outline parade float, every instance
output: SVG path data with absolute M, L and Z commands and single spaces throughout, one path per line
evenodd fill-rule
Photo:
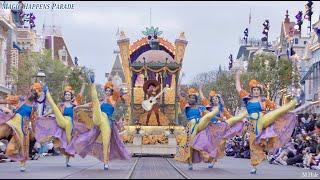
M 128 111 L 125 117 L 125 126 L 121 132 L 121 136 L 128 149 L 134 154 L 175 154 L 177 143 L 183 141 L 183 135 L 184 129 L 178 120 L 178 114 L 180 110 L 179 102 L 178 83 L 185 50 L 187 43 L 183 31 L 177 40 L 173 43 L 161 37 L 162 33 L 158 28 L 151 27 L 142 32 L 144 37 L 130 44 L 130 39 L 126 37 L 123 31 L 120 34 L 118 42 L 121 58 L 121 62 L 125 78 L 125 83 L 127 87 L 127 99 Z M 159 87 L 156 93 L 158 98 L 156 102 L 151 101 L 147 93 L 148 89 L 151 85 Z M 158 114 L 150 111 L 153 107 L 154 103 L 158 104 Z

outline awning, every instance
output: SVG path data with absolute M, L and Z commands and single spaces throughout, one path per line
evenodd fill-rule
M 5 94 L 10 94 L 11 91 L 12 90 L 2 85 L 0 85 L 0 96 L 6 95 L 5 96 L 7 95 Z
M 316 101 L 312 102 L 311 101 L 307 101 L 306 103 L 297 108 L 292 111 L 293 112 L 297 114 L 306 113 L 320 113 L 320 101 Z
M 22 50 L 16 42 L 13 42 L 13 48 L 18 49 L 19 52 L 23 51 Z
M 309 70 L 308 71 L 301 80 L 300 83 L 303 84 L 305 83 L 305 79 L 306 81 L 314 71 L 318 69 L 320 65 L 320 61 L 319 61 L 315 63 L 309 68 Z
M 14 28 L 6 18 L 4 18 L 4 15 L 1 11 L 0 16 L 0 25 L 4 26 L 10 29 L 14 29 Z

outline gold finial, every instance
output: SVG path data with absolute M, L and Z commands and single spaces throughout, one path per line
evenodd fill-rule
M 184 40 L 186 40 L 185 36 L 185 32 L 181 32 L 179 36 L 179 39 Z
M 125 39 L 126 37 L 125 33 L 123 32 L 125 31 L 121 31 L 120 34 L 119 39 Z

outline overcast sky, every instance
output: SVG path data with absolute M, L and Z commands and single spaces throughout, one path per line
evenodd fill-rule
M 163 32 L 162 36 L 172 42 L 177 38 L 180 32 L 184 31 L 188 41 L 188 45 L 185 54 L 183 65 L 183 71 L 186 75 L 183 84 L 189 81 L 198 73 L 213 70 L 218 68 L 220 63 L 223 67 L 227 68 L 228 64 L 228 57 L 231 52 L 236 57 L 239 46 L 239 40 L 243 35 L 243 31 L 248 25 L 249 13 L 251 7 L 251 14 L 252 18 L 249 33 L 250 37 L 262 38 L 263 21 L 268 18 L 270 22 L 270 28 L 269 39 L 273 40 L 280 35 L 281 22 L 284 20 L 286 10 L 288 9 L 291 20 L 296 21 L 294 17 L 300 9 L 304 11 L 304 6 L 308 1 L 268 2 L 259 1 L 255 2 L 246 1 L 242 2 L 168 2 L 77 2 L 63 2 L 76 4 L 74 10 L 27 10 L 34 12 L 36 16 L 36 30 L 40 33 L 43 24 L 49 25 L 54 24 L 61 27 L 64 38 L 72 57 L 78 56 L 80 64 L 94 69 L 96 74 L 97 83 L 104 83 L 104 73 L 110 71 L 115 58 L 113 51 L 118 48 L 116 34 L 118 27 L 129 37 L 131 42 L 135 41 L 144 35 L 140 32 L 150 25 L 150 8 L 152 9 L 151 18 L 152 25 L 159 28 Z M 320 2 L 314 2 L 314 6 L 313 22 L 318 21 L 320 8 Z M 306 35 L 307 20 L 303 25 L 303 31 Z M 29 3 L 41 3 L 39 2 L 34 2 L 26 1 Z

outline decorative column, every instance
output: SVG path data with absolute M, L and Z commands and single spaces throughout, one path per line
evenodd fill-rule
M 175 91 L 175 118 L 176 124 L 179 124 L 178 119 L 178 107 L 179 109 L 178 105 L 179 99 L 178 88 L 180 88 L 176 85 L 178 85 L 179 72 L 177 72 L 175 76 L 175 88 L 176 86 Z
M 136 123 L 132 121 L 134 120 L 133 117 L 133 112 L 132 112 L 134 109 L 133 110 L 134 106 L 134 88 L 133 86 L 129 86 L 131 89 L 131 91 L 129 91 L 131 94 L 132 95 L 128 97 L 131 98 L 130 105 L 131 110 L 129 111 L 127 112 L 129 112 L 129 116 L 131 120 L 131 124 L 132 124 Z M 132 72 L 131 79 L 131 84 L 134 84 L 134 71 L 130 71 Z
M 130 59 L 130 41 L 128 37 L 127 39 L 123 31 L 121 31 L 119 39 L 117 42 L 118 46 L 119 46 L 121 59 L 121 65 L 122 63 L 125 79 L 125 83 L 128 83 L 128 86 L 131 87 L 132 87 L 130 69 L 129 63 Z
M 187 45 L 188 41 L 186 40 L 184 32 L 181 32 L 178 39 L 175 40 L 175 58 L 176 62 L 180 64 L 180 68 L 181 67 L 185 51 L 185 49 Z M 179 70 L 175 75 L 175 110 L 175 120 L 177 125 L 178 123 L 178 99 L 179 101 L 178 88 L 180 88 L 176 85 L 178 85 L 178 80 L 180 72 Z
M 120 34 L 119 38 L 117 42 L 117 43 L 119 47 L 121 59 L 121 62 L 124 74 L 125 82 L 126 83 L 128 88 L 131 88 L 131 91 L 127 91 L 130 93 L 128 93 L 129 99 L 131 99 L 130 105 L 131 109 L 131 111 L 129 111 L 129 117 L 131 117 L 131 122 L 132 120 L 132 116 L 133 100 L 133 89 L 132 85 L 134 84 L 131 73 L 130 66 L 130 39 L 126 37 L 123 31 L 121 31 Z
M 187 42 L 184 34 L 184 32 L 181 32 L 179 38 L 175 40 L 175 59 L 178 63 L 182 63 L 185 51 L 185 49 L 187 45 L 188 41 Z

